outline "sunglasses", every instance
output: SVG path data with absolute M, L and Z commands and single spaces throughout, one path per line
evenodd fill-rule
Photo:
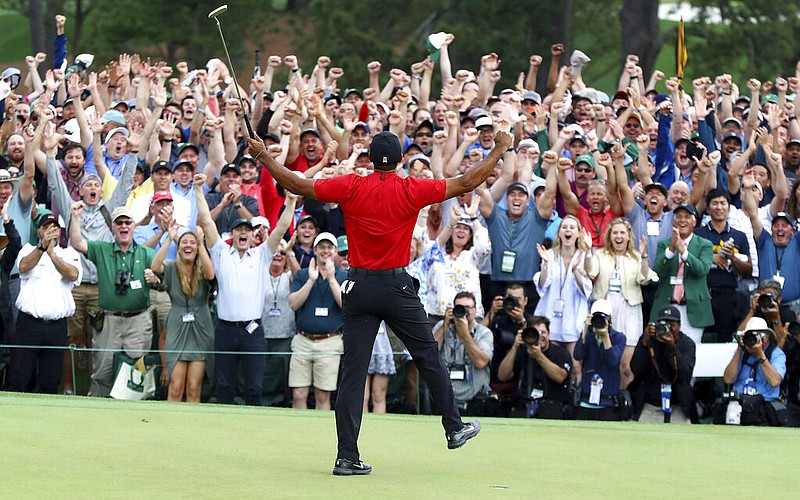
M 348 252 L 346 251 L 342 252 L 338 252 L 338 254 L 340 257 L 344 257 L 348 255 Z
M 133 225 L 134 221 L 131 219 L 125 219 L 123 220 L 116 220 L 115 219 L 114 224 L 119 226 L 123 226 Z
M 641 128 L 641 125 L 637 123 L 626 123 L 624 126 L 627 128 Z
M 574 169 L 578 172 L 582 172 L 589 173 L 594 172 L 594 170 L 590 168 L 576 168 Z
M 415 133 L 415 137 L 431 137 L 434 135 L 431 133 L 425 132 L 421 132 L 416 134 Z

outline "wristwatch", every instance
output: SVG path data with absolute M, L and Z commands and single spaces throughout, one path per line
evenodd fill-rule
M 243 207 L 242 203 L 237 203 L 239 204 L 234 204 L 234 208 L 238 210 L 239 209 Z
M 758 359 L 757 362 L 759 365 L 763 365 L 767 360 L 767 358 L 765 357 Z

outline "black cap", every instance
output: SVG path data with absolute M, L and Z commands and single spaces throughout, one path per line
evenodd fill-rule
M 663 184 L 655 182 L 654 183 L 648 184 L 645 188 L 644 192 L 646 193 L 648 192 L 652 189 L 657 189 L 662 192 L 662 193 L 665 197 L 668 196 L 668 192 L 666 188 Z
M 304 215 L 299 218 L 296 223 L 295 227 L 297 227 L 301 224 L 306 221 L 311 221 L 314 225 L 314 226 L 318 228 L 319 227 L 315 218 L 311 215 Z
M 312 128 L 307 128 L 301 132 L 299 136 L 301 140 L 306 134 L 311 134 L 315 135 L 318 139 L 322 139 L 320 134 L 316 129 Z
M 38 228 L 41 228 L 47 224 L 53 223 L 61 227 L 59 219 L 55 214 L 49 213 L 50 214 L 45 214 L 40 217 L 38 221 Z
M 657 319 L 658 321 L 667 320 L 681 322 L 680 314 L 676 307 L 671 305 L 661 308 L 658 312 Z
M 518 190 L 522 191 L 525 195 L 529 195 L 529 191 L 528 186 L 527 186 L 523 183 L 517 182 L 510 184 L 507 190 L 507 194 L 508 194 L 513 190 Z
M 246 225 L 247 226 L 251 229 L 255 228 L 254 227 L 251 221 L 251 220 L 244 218 L 240 218 L 235 222 L 231 228 L 231 230 L 232 230 L 242 225 Z
M 697 211 L 693 205 L 685 203 L 678 205 L 673 211 L 674 215 L 675 213 L 676 215 L 679 210 L 683 210 L 687 211 L 693 216 L 694 216 L 696 220 L 698 217 Z
M 781 211 L 781 212 L 776 213 L 772 220 L 773 225 L 777 219 L 782 218 L 786 220 L 790 225 L 794 225 L 789 215 L 785 212 Z
M 220 172 L 220 176 L 231 170 L 233 170 L 239 174 L 241 175 L 241 171 L 238 165 L 233 163 L 230 163 L 223 166 Z
M 155 172 L 160 169 L 165 169 L 171 172 L 173 171 L 173 166 L 168 161 L 160 160 L 154 164 L 151 170 L 153 172 Z
M 370 147 L 370 159 L 377 170 L 388 170 L 380 167 L 393 167 L 402 161 L 402 152 L 399 140 L 393 133 L 384 131 L 377 134 L 373 137 Z

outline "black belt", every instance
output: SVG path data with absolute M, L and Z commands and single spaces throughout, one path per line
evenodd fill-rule
M 382 276 L 398 275 L 406 273 L 406 267 L 399 267 L 390 269 L 376 270 L 359 268 L 350 266 L 349 273 L 354 275 L 361 274 L 365 275 Z
M 19 274 L 18 273 L 14 273 L 14 274 L 9 275 L 9 280 L 17 279 L 19 278 Z
M 321 340 L 341 335 L 341 331 L 337 331 L 329 333 L 321 334 L 313 334 L 306 332 L 302 331 L 298 331 L 298 335 L 299 334 L 313 341 Z
M 32 320 L 45 324 L 52 324 L 65 321 L 66 319 L 67 318 L 53 319 L 44 319 L 36 317 L 25 312 L 20 310 L 19 313 L 25 316 L 26 316 Z
M 146 309 L 136 311 L 124 312 L 106 311 L 106 314 L 112 316 L 128 318 L 136 316 L 143 313 L 144 312 L 148 310 Z
M 234 326 L 236 327 L 243 328 L 247 327 L 250 323 L 254 322 L 258 323 L 261 321 L 258 319 L 242 321 L 230 321 L 219 319 L 218 321 L 223 324 L 230 326 Z

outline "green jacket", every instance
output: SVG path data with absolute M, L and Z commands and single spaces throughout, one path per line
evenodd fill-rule
M 701 328 L 713 325 L 714 321 L 711 304 L 711 298 L 707 283 L 707 276 L 712 264 L 713 254 L 713 248 L 710 242 L 701 237 L 694 235 L 688 244 L 688 257 L 684 264 L 684 291 L 688 316 L 691 326 Z M 668 247 L 671 240 L 667 238 L 659 242 L 653 269 L 659 276 L 659 285 L 656 291 L 653 307 L 651 313 L 651 321 L 654 321 L 660 309 L 668 305 L 672 296 L 674 287 L 670 283 L 671 277 L 677 276 L 679 259 L 677 254 L 671 259 L 665 258 L 665 251 Z

